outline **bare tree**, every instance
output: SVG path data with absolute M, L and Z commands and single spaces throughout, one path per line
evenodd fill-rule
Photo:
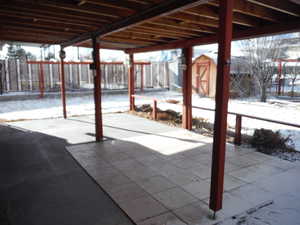
M 244 53 L 247 60 L 246 61 L 245 66 L 247 66 L 250 73 L 258 87 L 260 96 L 260 102 L 266 102 L 267 98 L 267 90 L 271 83 L 273 75 L 276 73 L 276 64 L 275 60 L 281 56 L 282 49 L 280 47 L 280 39 L 274 35 L 270 37 L 266 37 L 251 39 L 240 41 L 240 45 L 241 49 Z
M 284 74 L 289 76 L 291 80 L 291 97 L 294 97 L 295 93 L 295 83 L 298 78 L 300 78 L 300 62 L 300 58 L 298 58 L 299 61 L 293 62 L 292 61 L 293 65 L 291 66 L 289 66 L 289 63 L 285 63 L 283 67 L 283 70 Z

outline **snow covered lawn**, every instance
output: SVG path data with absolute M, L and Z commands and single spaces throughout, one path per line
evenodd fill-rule
M 230 100 L 229 105 L 229 111 L 244 114 L 293 123 L 300 124 L 300 103 L 295 103 L 283 100 L 274 99 L 269 99 L 267 103 L 261 103 L 254 99 L 236 100 Z M 0 102 L 0 120 L 9 120 L 32 119 L 55 118 L 62 116 L 61 100 L 59 98 L 55 99 L 42 99 L 4 102 Z M 291 135 L 297 150 L 300 150 L 300 129 L 295 128 L 282 125 L 247 118 L 243 118 L 242 125 L 243 129 L 243 133 L 251 134 L 255 128 L 265 128 L 275 130 L 279 130 L 285 135 Z M 85 96 L 83 97 L 73 97 L 67 99 L 67 111 L 69 116 L 94 114 L 93 96 Z M 104 95 L 102 105 L 103 113 L 115 112 L 128 110 L 128 95 Z M 156 92 L 144 94 L 148 96 L 163 100 L 172 99 L 182 100 L 182 94 L 174 92 Z M 205 107 L 213 109 L 215 105 L 214 99 L 200 97 L 194 94 L 193 99 L 193 106 Z M 206 111 L 197 109 L 193 109 L 193 116 L 205 118 L 210 122 L 214 122 L 214 113 L 210 111 Z M 158 107 L 164 110 L 171 109 L 180 112 L 182 111 L 182 106 L 165 103 L 158 103 Z M 228 123 L 230 127 L 235 127 L 235 116 L 228 115 Z M 152 100 L 142 99 L 137 99 L 136 104 L 152 103 Z

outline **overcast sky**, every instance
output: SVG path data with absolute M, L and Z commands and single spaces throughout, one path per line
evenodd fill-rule
M 123 51 L 107 50 L 101 50 L 101 60 L 104 61 L 112 60 L 117 61 L 125 61 L 127 56 Z M 135 60 L 148 60 L 158 58 L 162 54 L 159 52 L 151 52 L 145 53 L 135 54 Z M 69 47 L 65 49 L 66 53 L 66 60 L 77 60 L 78 51 L 76 47 Z M 30 52 L 35 55 L 40 60 L 41 52 L 41 47 L 36 47 L 32 46 L 22 46 L 26 51 Z M 217 52 L 217 48 L 218 48 L 216 44 L 212 45 L 195 46 L 196 49 L 200 49 L 204 51 Z M 232 42 L 232 56 L 238 56 L 242 55 L 239 46 L 237 42 Z M 79 48 L 80 55 L 87 55 L 91 54 L 91 48 Z M 7 53 L 7 49 L 8 45 L 5 44 L 0 51 L 0 58 L 5 58 Z M 59 46 L 52 46 L 47 50 L 44 51 L 56 52 L 57 58 L 60 48 Z M 292 37 L 299 36 L 299 33 L 289 34 Z M 39 45 L 34 45 L 37 46 Z

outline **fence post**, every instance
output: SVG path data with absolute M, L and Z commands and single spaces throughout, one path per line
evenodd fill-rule
M 17 74 L 17 83 L 18 91 L 22 91 L 21 77 L 20 66 L 20 60 L 18 59 L 16 60 L 17 72 L 16 70 Z
M 157 100 L 154 100 L 153 103 L 153 107 L 152 116 L 153 120 L 157 120 Z
M 141 85 L 140 89 L 141 87 L 141 92 L 143 92 L 144 88 L 144 66 L 145 65 L 141 64 Z
M 44 96 L 44 75 L 43 66 L 42 62 L 40 63 L 39 64 L 39 69 L 40 67 L 39 76 L 39 84 L 40 94 L 40 98 L 43 98 Z
M 32 77 L 31 64 L 28 63 L 28 68 L 29 82 L 29 86 L 31 92 L 33 89 Z
M 49 63 L 49 68 L 50 82 L 50 88 L 53 89 L 54 88 L 53 73 L 53 64 Z
M 236 145 L 241 145 L 241 136 L 242 120 L 242 116 L 238 114 L 236 116 L 235 134 L 234 143 Z
M 10 79 L 9 64 L 9 60 L 5 60 L 5 67 L 6 81 L 6 89 L 8 93 L 10 90 Z

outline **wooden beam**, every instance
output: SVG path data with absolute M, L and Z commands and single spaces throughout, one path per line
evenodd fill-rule
M 218 8 L 208 5 L 204 5 L 196 7 L 186 10 L 187 11 L 183 11 L 192 15 L 196 15 L 206 17 L 206 18 L 218 20 L 219 19 L 218 14 Z M 258 19 L 251 17 L 246 16 L 248 15 L 238 14 L 240 13 L 235 13 L 233 17 L 233 23 L 236 24 L 245 26 L 250 27 L 252 27 L 260 25 L 260 21 Z
M 183 105 L 182 122 L 182 126 L 183 128 L 188 130 L 192 130 L 192 63 L 193 51 L 193 47 L 188 47 L 183 49 L 183 53 L 185 61 L 185 67 L 183 71 L 183 86 L 182 90 L 183 94 Z
M 48 7 L 42 6 L 26 1 L 26 3 L 20 2 L 14 2 L 12 5 L 10 1 L 6 1 L 5 3 L 1 4 L 1 7 L 11 9 L 17 12 L 21 11 L 24 12 L 28 12 L 39 15 L 42 14 L 42 15 L 60 18 L 74 19 L 73 20 L 77 19 L 82 21 L 96 23 L 99 25 L 99 23 L 103 24 L 104 23 L 111 23 L 113 19 L 98 15 L 91 15 L 86 13 L 80 12 L 70 12 L 69 10 L 51 7 L 49 5 Z
M 0 30 L 2 30 L 2 32 L 18 32 L 25 35 L 27 33 L 32 34 L 36 33 L 39 34 L 52 35 L 56 35 L 59 37 L 68 37 L 72 36 L 77 33 L 66 31 L 60 31 L 52 29 L 50 29 L 46 30 L 38 27 L 25 26 L 21 26 L 17 24 L 9 23 L 4 24 L 6 25 L 0 25 Z
M 88 14 L 93 15 L 100 15 L 107 18 L 116 19 L 123 17 L 125 17 L 131 15 L 131 12 L 127 11 L 128 10 L 113 9 L 108 7 L 102 6 L 98 6 L 86 4 L 80 6 L 73 4 L 63 3 L 62 1 L 42 0 L 38 1 L 34 0 L 18 0 L 16 1 L 22 2 L 26 4 L 28 2 L 36 4 L 38 6 L 48 7 L 53 8 L 68 10 L 70 13 L 75 12 L 79 12 Z
M 58 41 L 52 40 L 41 39 L 35 38 L 24 36 L 18 36 L 14 35 L 0 34 L 0 39 L 4 41 L 19 42 L 33 43 L 40 44 L 42 43 L 47 44 L 59 44 L 59 43 L 64 40 L 61 40 Z
M 127 19 L 122 19 L 114 23 L 105 26 L 91 33 L 86 33 L 72 39 L 67 42 L 62 43 L 62 46 L 66 46 L 71 45 L 75 43 L 83 41 L 89 38 L 91 35 L 96 36 L 101 36 L 108 35 L 112 33 L 120 31 L 137 25 L 145 22 L 148 20 L 157 18 L 161 16 L 165 16 L 175 12 L 206 3 L 210 0 L 187 0 L 183 1 L 179 0 L 166 0 L 154 6 L 148 8 L 140 12 L 126 18 Z
M 61 96 L 63 111 L 63 116 L 65 120 L 67 118 L 66 103 L 65 85 L 65 77 L 64 62 L 65 54 L 61 54 L 66 52 L 63 51 L 63 49 L 61 49 L 60 54 L 61 63 L 60 64 L 60 84 Z
M 216 105 L 214 127 L 213 149 L 212 160 L 212 165 L 211 169 L 212 173 L 211 177 L 210 198 L 209 206 L 214 212 L 219 211 L 222 207 L 224 184 L 225 160 L 226 141 L 227 125 L 228 102 L 229 96 L 229 83 L 230 71 L 231 49 L 232 31 L 233 9 L 233 4 L 234 0 L 220 0 L 220 24 L 219 41 L 217 70 L 216 93 Z
M 12 14 L 11 16 L 0 16 L 0 20 L 2 24 L 13 24 L 22 26 L 26 26 L 35 27 L 47 30 L 48 29 L 54 29 L 62 31 L 69 31 L 79 33 L 85 32 L 89 30 L 85 27 L 83 27 L 76 25 L 70 25 L 62 27 L 61 24 L 54 22 L 46 22 L 37 20 L 27 19 L 20 19 L 15 17 L 14 18 Z
M 167 27 L 163 25 L 152 24 L 148 23 L 143 24 L 136 27 L 145 29 L 154 30 L 161 32 L 166 32 L 173 34 L 181 34 L 182 36 L 189 37 L 198 37 L 202 35 L 202 33 L 200 32 L 192 31 L 182 30 L 172 27 L 165 28 Z
M 277 22 L 281 20 L 282 18 L 282 14 L 278 13 L 277 12 L 265 7 L 251 3 L 247 1 L 241 0 L 235 0 L 234 3 L 234 10 L 232 11 L 236 12 L 250 16 L 255 17 L 269 21 L 273 22 Z M 219 7 L 219 2 L 217 1 L 212 1 L 207 4 Z
M 141 40 L 153 42 L 168 43 L 168 42 L 173 39 L 168 39 L 162 38 L 159 36 L 151 34 L 153 35 L 144 34 L 146 33 L 141 34 L 125 31 L 121 31 L 123 32 L 119 32 L 112 35 L 106 36 L 107 37 L 115 37 L 127 39 L 137 40 Z
M 248 29 L 235 31 L 233 34 L 233 40 L 239 40 L 258 37 L 272 35 L 287 33 L 295 32 L 300 31 L 300 20 L 295 20 L 291 22 L 289 20 L 285 23 L 281 23 L 264 26 L 257 28 L 250 28 Z M 217 35 L 209 35 L 203 37 L 176 41 L 166 44 L 146 47 L 142 48 L 131 49 L 127 49 L 125 53 L 132 53 L 130 52 L 138 53 L 154 51 L 173 49 L 186 47 L 190 46 L 210 44 L 216 43 L 218 39 Z
M 71 36 L 64 35 L 60 35 L 60 36 L 52 34 L 44 34 L 32 32 L 22 32 L 10 30 L 8 30 L 4 32 L 2 31 L 0 32 L 5 34 L 0 34 L 7 37 L 11 36 L 13 38 L 20 38 L 18 39 L 25 38 L 36 39 L 41 40 L 45 40 L 45 42 L 52 41 L 56 43 L 59 43 L 59 41 L 65 40 L 69 38 Z M 39 43 L 44 43 L 42 42 L 41 42 Z
M 212 27 L 217 28 L 218 26 L 218 21 L 214 19 L 207 18 L 200 15 L 192 15 L 188 13 L 182 12 L 177 12 L 179 13 L 172 14 L 166 17 L 169 18 L 176 19 L 181 21 L 188 22 L 193 24 L 197 24 Z
M 65 17 L 63 18 L 55 16 L 47 16 L 43 14 L 33 13 L 25 11 L 16 11 L 11 9 L 7 9 L 1 8 L 0 11 L 0 15 L 5 16 L 12 16 L 16 18 L 27 19 L 39 21 L 50 22 L 54 22 L 64 27 L 66 26 L 73 25 L 91 28 L 94 29 L 98 27 L 98 23 L 94 22 L 96 23 L 89 22 L 86 20 L 79 20 L 75 18 L 69 19 Z
M 101 97 L 102 93 L 101 92 L 101 78 L 100 57 L 100 46 L 95 37 L 92 39 L 93 49 L 93 63 L 95 68 L 94 69 L 94 95 L 95 115 L 95 131 L 96 141 L 99 142 L 103 139 L 103 127 L 102 116 Z
M 175 33 L 165 30 L 163 30 L 159 29 L 159 30 L 151 28 L 152 27 L 142 27 L 138 26 L 140 27 L 136 27 L 125 30 L 127 31 L 137 33 L 141 33 L 155 35 L 159 35 L 163 37 L 166 37 L 175 39 L 179 39 L 186 38 L 190 37 L 190 35 L 185 33 L 184 34 L 180 33 Z
M 107 36 L 100 39 L 102 39 L 102 40 L 114 42 L 125 43 L 130 44 L 134 44 L 142 46 L 145 46 L 157 43 L 158 42 L 153 41 L 149 41 L 138 39 L 132 39 L 120 37 L 112 36 Z
M 167 30 L 169 27 L 174 28 L 180 30 L 197 31 L 195 32 L 207 33 L 212 34 L 210 33 L 215 33 L 218 31 L 214 28 L 212 28 L 207 26 L 194 24 L 190 24 L 189 22 L 179 21 L 175 21 L 171 19 L 155 19 L 157 20 L 152 20 L 147 23 L 152 24 L 154 24 L 163 26 L 167 27 Z
M 248 1 L 261 6 L 277 11 L 294 16 L 299 17 L 300 15 L 300 6 L 296 4 L 294 4 L 290 1 L 284 0 L 262 0 L 248 0 Z
M 135 94 L 135 79 L 134 72 L 135 74 L 134 61 L 134 56 L 133 54 L 129 54 L 129 63 L 128 80 L 128 87 L 129 101 L 130 105 L 129 103 L 130 112 L 131 111 L 135 110 L 135 104 L 133 95 Z
M 124 9 L 128 9 L 132 11 L 137 11 L 142 10 L 149 5 L 150 4 L 148 4 L 137 2 L 125 0 L 119 1 L 112 1 L 94 0 L 84 0 L 85 3 L 93 4 L 103 6 L 112 7 L 110 8 Z

